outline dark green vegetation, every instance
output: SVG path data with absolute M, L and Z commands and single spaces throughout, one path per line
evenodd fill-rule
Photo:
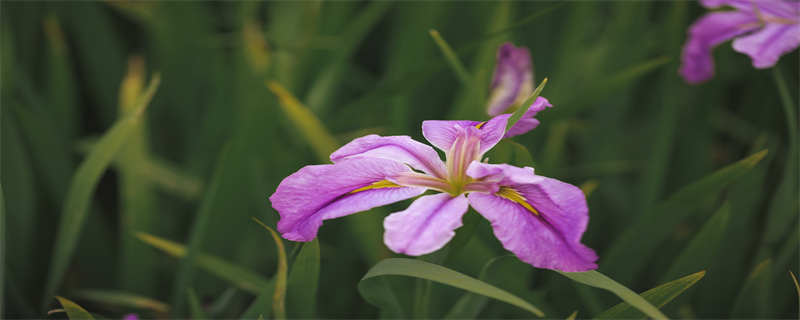
M 629 317 L 644 316 L 613 293 L 589 286 L 611 289 L 641 310 L 643 298 L 668 316 L 686 318 L 797 318 L 799 297 L 789 271 L 798 272 L 798 172 L 797 149 L 798 53 L 788 54 L 771 70 L 754 70 L 749 59 L 724 44 L 715 51 L 717 75 L 707 84 L 688 87 L 676 73 L 687 27 L 706 10 L 692 2 L 532 2 L 510 3 L 478 2 L 313 2 L 97 2 L 48 3 L 2 1 L 0 11 L 2 163 L 0 205 L 1 317 L 45 317 L 48 310 L 64 307 L 70 317 L 138 315 L 145 317 L 375 317 L 379 316 L 479 318 L 529 317 L 540 312 L 549 317 Z M 410 135 L 421 140 L 420 123 L 427 119 L 485 119 L 485 103 L 497 46 L 506 40 L 531 48 L 538 85 L 545 76 L 549 80 L 542 93 L 556 106 L 540 114 L 541 126 L 490 153 L 493 161 L 535 166 L 537 173 L 582 186 L 589 196 L 591 222 L 583 240 L 600 254 L 599 273 L 567 274 L 535 269 L 507 255 L 492 234 L 488 223 L 471 210 L 448 247 L 419 261 L 397 260 L 382 243 L 382 217 L 406 207 L 406 202 L 325 223 L 317 240 L 304 245 L 286 241 L 279 246 L 254 217 L 273 229 L 278 218 L 267 199 L 281 179 L 305 165 L 325 162 L 329 153 L 339 145 L 367 133 Z M 607 282 L 603 274 L 639 293 L 641 297 Z M 490 294 L 511 304 L 474 294 Z

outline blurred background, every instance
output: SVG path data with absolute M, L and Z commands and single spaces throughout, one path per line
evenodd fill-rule
M 723 44 L 714 51 L 716 74 L 708 83 L 690 87 L 677 73 L 687 27 L 707 10 L 692 1 L 658 2 L 609 1 L 535 2 L 189 2 L 77 1 L 69 2 L 3 1 L 0 5 L 2 76 L 2 188 L 3 212 L 2 318 L 41 318 L 58 307 L 54 294 L 69 298 L 94 313 L 113 318 L 134 312 L 143 318 L 186 317 L 198 310 L 210 317 L 240 317 L 277 271 L 278 253 L 269 234 L 250 219 L 256 217 L 274 228 L 278 216 L 267 200 L 282 179 L 303 166 L 327 162 L 327 155 L 338 146 L 364 134 L 408 135 L 422 141 L 420 122 L 429 119 L 486 119 L 486 100 L 498 46 L 507 41 L 531 49 L 537 83 L 549 78 L 543 93 L 555 106 L 539 114 L 542 124 L 493 158 L 536 168 L 537 173 L 581 186 L 588 195 L 591 220 L 583 241 L 598 252 L 600 271 L 638 292 L 705 269 L 706 276 L 663 309 L 668 316 L 684 318 L 797 318 L 798 298 L 789 270 L 798 273 L 798 205 L 796 135 L 799 66 L 797 50 L 783 57 L 774 69 L 754 70 L 748 57 Z M 379 260 L 394 256 L 382 243 L 382 218 L 407 206 L 409 201 L 326 222 L 319 234 L 319 288 L 289 284 L 289 317 L 375 318 L 380 312 L 358 294 L 359 279 Z M 470 230 L 457 232 L 464 244 L 438 263 L 506 289 L 543 309 L 548 317 L 564 318 L 577 309 L 579 317 L 590 317 L 620 302 L 613 294 L 574 283 L 551 271 L 535 269 L 513 258 L 486 263 L 507 253 L 492 235 L 489 223 L 470 210 L 464 219 Z M 464 291 L 408 278 L 387 279 L 411 317 L 443 317 Z M 468 69 L 470 82 L 460 81 L 428 32 L 437 29 Z M 479 318 L 531 317 L 524 310 L 493 300 L 477 305 Z M 300 245 L 284 240 L 291 266 Z M 291 292 L 306 292 L 311 298 L 295 300 Z

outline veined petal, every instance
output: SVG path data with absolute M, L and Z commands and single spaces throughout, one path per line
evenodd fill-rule
M 483 122 L 464 120 L 456 120 L 452 121 L 446 120 L 431 120 L 423 121 L 422 126 L 423 136 L 433 145 L 443 151 L 448 152 L 457 138 L 469 127 L 475 127 L 479 129 L 480 143 L 480 150 L 481 154 L 490 149 L 500 141 L 503 137 L 510 114 L 504 114 Z
M 547 108 L 552 106 L 546 98 L 539 96 L 523 115 L 505 134 L 504 138 L 508 138 L 526 133 L 531 130 L 535 129 L 539 125 L 540 121 L 534 118 L 537 114 L 539 112 Z
M 733 45 L 734 50 L 746 54 L 751 57 L 754 67 L 759 68 L 768 68 L 774 66 L 782 55 L 787 53 L 797 48 L 800 43 L 800 24 L 785 24 L 769 23 L 761 30 L 750 35 L 738 38 L 734 40 Z
M 492 82 L 490 88 L 490 96 L 487 108 L 487 111 L 490 116 L 494 116 L 504 113 L 515 103 L 527 97 L 533 90 L 533 76 L 530 53 L 527 48 L 521 47 L 516 47 L 510 43 L 505 43 L 498 49 L 497 56 L 497 60 Z
M 713 76 L 713 60 L 711 54 L 713 47 L 734 37 L 756 29 L 760 26 L 758 18 L 754 13 L 748 12 L 734 11 L 730 12 L 715 12 L 707 14 L 695 22 L 688 31 L 688 39 L 683 49 L 680 73 L 688 83 L 699 83 L 707 80 Z
M 701 4 L 708 8 L 715 8 L 726 5 L 737 9 L 741 11 L 752 12 L 758 11 L 763 15 L 768 15 L 776 17 L 791 18 L 797 16 L 800 9 L 800 5 L 797 1 L 775 0 L 700 0 Z
M 490 221 L 496 237 L 502 244 L 504 248 L 512 252 L 521 260 L 536 267 L 558 270 L 568 272 L 578 272 L 596 269 L 596 254 L 589 248 L 578 242 L 571 242 L 542 215 L 537 215 L 516 202 L 494 195 L 474 192 L 469 194 L 470 205 L 483 216 Z
M 336 218 L 417 196 L 423 193 L 426 189 L 417 187 L 404 187 L 382 182 L 400 174 L 411 171 L 407 166 L 399 162 L 380 158 L 351 158 L 332 164 L 306 166 L 284 179 L 270 198 L 272 205 L 279 213 L 278 231 L 287 239 L 295 241 L 310 241 L 314 239 L 323 220 Z
M 454 230 L 462 225 L 461 219 L 468 207 L 468 201 L 463 195 L 453 196 L 443 193 L 421 197 L 414 201 L 408 209 L 388 215 L 384 221 L 384 243 L 394 252 L 415 256 L 430 253 L 443 247 L 455 234 Z
M 505 248 L 514 253 L 522 260 L 537 267 L 553 269 L 571 272 L 588 270 L 596 268 L 597 255 L 591 250 L 579 242 L 588 224 L 588 209 L 583 192 L 577 187 L 551 178 L 535 175 L 532 168 L 521 168 L 503 164 L 487 164 L 473 161 L 466 174 L 485 183 L 494 182 L 499 186 L 499 191 L 493 194 L 477 192 L 470 193 L 469 198 L 470 203 L 477 211 L 491 222 L 496 236 L 503 244 Z
M 435 176 L 441 178 L 445 178 L 445 166 L 434 149 L 429 146 L 411 139 L 409 136 L 388 136 L 368 135 L 356 139 L 336 150 L 330 157 L 332 162 L 336 163 L 344 159 L 355 157 L 368 157 L 388 159 L 404 163 L 414 168 Z

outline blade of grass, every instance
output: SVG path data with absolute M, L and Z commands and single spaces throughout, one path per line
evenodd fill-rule
M 798 294 L 798 307 L 800 307 L 800 283 L 798 283 L 798 279 L 797 278 L 791 270 L 788 271 L 791 277 L 796 290 L 797 296 Z
M 253 216 L 253 221 L 260 225 L 269 232 L 274 241 L 277 248 L 278 256 L 278 266 L 275 278 L 274 292 L 270 292 L 273 296 L 272 308 L 276 319 L 286 319 L 286 311 L 285 307 L 286 303 L 287 275 L 287 270 L 288 268 L 286 255 L 282 239 L 277 232 Z
M 462 85 L 469 86 L 471 83 L 471 77 L 461 61 L 447 42 L 443 39 L 438 31 L 432 28 L 429 33 L 432 38 L 439 48 L 447 62 L 453 70 L 458 80 L 462 82 Z
M 705 276 L 706 271 L 702 271 L 668 282 L 639 294 L 645 299 L 656 307 L 661 308 L 692 286 Z M 622 302 L 598 315 L 594 318 L 603 319 L 641 318 L 646 315 L 634 308 L 628 302 Z
M 443 318 L 447 319 L 475 319 L 484 308 L 488 302 L 488 298 L 485 296 L 473 293 L 464 293 Z M 491 259 L 483 267 L 478 278 L 480 281 L 487 281 L 487 279 L 490 274 L 490 269 L 498 260 L 509 258 L 514 256 L 505 255 Z
M 118 122 L 104 134 L 97 144 L 80 166 L 73 177 L 65 200 L 52 257 L 50 270 L 42 302 L 42 309 L 46 310 L 47 305 L 59 286 L 68 266 L 81 232 L 82 227 L 87 217 L 91 198 L 102 174 L 125 143 L 140 120 L 143 113 L 156 91 L 160 78 L 156 74 L 151 81 L 146 91 L 139 97 L 137 105 L 128 116 Z
M 169 312 L 170 307 L 165 303 L 151 298 L 138 295 L 133 293 L 121 291 L 101 290 L 87 289 L 89 290 L 79 290 L 73 294 L 80 299 L 88 300 L 94 302 L 107 305 L 119 306 L 121 307 L 148 310 L 163 314 Z
M 479 280 L 465 275 L 442 266 L 418 260 L 399 258 L 391 258 L 383 260 L 371 268 L 359 283 L 359 291 L 364 299 L 374 305 L 384 308 L 389 306 L 385 305 L 386 301 L 377 300 L 378 296 L 373 290 L 379 288 L 371 283 L 381 280 L 382 276 L 403 276 L 424 279 L 444 284 L 496 299 L 526 310 L 539 317 L 545 316 L 539 309 L 526 301 L 510 293 Z
M 630 282 L 645 263 L 655 249 L 669 234 L 676 225 L 695 210 L 705 203 L 714 199 L 723 189 L 743 176 L 759 163 L 766 156 L 767 150 L 763 150 L 721 169 L 681 189 L 673 194 L 665 201 L 658 205 L 651 211 L 641 214 L 633 224 L 614 241 L 605 256 L 606 263 L 601 267 L 612 272 L 621 282 Z
M 291 318 L 315 318 L 318 285 L 320 270 L 320 251 L 318 238 L 303 244 L 292 265 L 287 282 L 287 294 L 286 298 L 287 310 L 287 315 Z
M 118 280 L 121 289 L 134 292 L 157 292 L 158 284 L 156 277 L 157 269 L 157 253 L 149 249 L 145 245 L 129 235 L 135 231 L 140 231 L 153 233 L 161 221 L 157 211 L 156 195 L 149 179 L 139 174 L 137 169 L 150 158 L 149 144 L 147 140 L 147 119 L 141 119 L 132 130 L 128 141 L 120 151 L 114 162 L 119 178 L 120 220 L 119 219 L 120 241 Z M 122 119 L 135 108 L 137 97 L 141 95 L 145 81 L 146 72 L 144 58 L 140 56 L 132 56 L 128 61 L 128 69 L 119 90 L 119 114 Z
M 756 265 L 748 276 L 744 284 L 739 292 L 736 300 L 729 316 L 733 318 L 741 318 L 750 317 L 763 318 L 766 311 L 761 308 L 766 305 L 762 300 L 770 299 L 765 295 L 760 295 L 764 291 L 759 287 L 767 286 L 771 275 L 772 260 L 768 259 Z
M 532 94 L 521 103 L 513 113 L 507 122 L 507 126 L 506 131 L 513 127 L 514 124 L 521 119 L 524 114 L 528 109 L 528 108 L 540 95 L 544 87 L 548 81 L 548 78 L 544 78 L 540 84 L 536 87 Z
M 339 144 L 319 119 L 315 116 L 313 112 L 300 103 L 297 99 L 280 84 L 273 81 L 268 81 L 267 86 L 279 99 L 280 105 L 287 116 L 305 137 L 320 160 L 326 163 L 329 159 L 329 155 L 338 148 Z
M 190 288 L 187 291 L 187 299 L 189 302 L 190 309 L 190 313 L 193 319 L 207 319 L 208 317 L 204 311 L 197 295 L 194 289 Z
M 54 297 L 58 300 L 67 314 L 70 320 L 85 319 L 94 319 L 94 317 L 87 311 L 79 305 L 72 301 L 68 299 L 58 296 Z
M 564 272 L 556 271 L 560 274 L 577 282 L 587 285 L 607 290 L 613 293 L 623 300 L 644 313 L 649 317 L 656 319 L 668 319 L 664 314 L 644 298 L 628 288 L 599 272 L 595 271 L 581 272 Z
M 350 23 L 340 37 L 340 50 L 333 56 L 331 61 L 319 75 L 311 86 L 305 100 L 307 105 L 313 110 L 317 112 L 326 110 L 337 85 L 341 84 L 341 80 L 345 75 L 346 67 L 349 59 L 355 53 L 358 46 L 366 36 L 371 29 L 388 10 L 395 3 L 386 1 L 377 1 L 367 4 L 366 8 L 359 10 L 359 14 Z
M 258 274 L 240 266 L 232 264 L 215 256 L 199 253 L 197 257 L 197 265 L 208 272 L 217 276 L 244 290 L 254 294 L 258 294 L 262 287 L 268 286 L 271 280 L 265 278 Z M 171 256 L 180 259 L 185 258 L 187 251 L 186 247 L 177 243 L 168 240 L 144 233 L 136 233 L 135 236 L 142 241 L 147 244 L 166 253 Z
M 5 289 L 4 291 L 5 286 L 6 268 L 6 247 L 7 239 L 5 231 L 6 227 L 6 220 L 5 216 L 6 214 L 4 196 L 2 185 L 0 185 L 0 316 L 4 315 Z
M 662 281 L 674 278 L 691 270 L 696 270 L 702 268 L 708 268 L 715 256 L 726 233 L 731 209 L 729 203 L 725 202 L 716 213 L 715 212 L 681 253 L 673 262 L 670 268 L 662 277 Z

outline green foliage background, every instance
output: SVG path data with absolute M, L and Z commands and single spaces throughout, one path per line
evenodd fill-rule
M 46 311 L 57 307 L 55 295 L 71 298 L 91 312 L 114 318 L 133 311 L 145 317 L 221 317 L 258 316 L 258 309 L 248 310 L 260 292 L 272 293 L 279 256 L 271 238 L 251 217 L 274 227 L 278 217 L 267 200 L 281 179 L 305 165 L 321 163 L 335 146 L 367 133 L 421 137 L 420 124 L 425 119 L 485 119 L 485 103 L 497 46 L 508 40 L 531 49 L 537 81 L 550 79 L 542 94 L 556 106 L 540 114 L 541 126 L 514 141 L 525 147 L 498 151 L 494 158 L 536 167 L 536 172 L 589 188 L 590 224 L 583 241 L 600 253 L 600 271 L 638 292 L 704 269 L 706 277 L 662 309 L 668 316 L 686 318 L 796 318 L 798 296 L 788 270 L 798 272 L 798 172 L 797 150 L 798 52 L 787 54 L 773 70 L 755 70 L 748 59 L 725 44 L 715 50 L 716 76 L 706 84 L 690 87 L 676 74 L 688 25 L 707 10 L 692 2 L 579 1 L 575 2 L 184 2 L 4 2 L 0 3 L 2 166 L 2 317 L 46 317 Z M 286 287 L 287 317 L 377 318 L 379 311 L 359 295 L 358 282 L 377 261 L 394 256 L 382 243 L 382 217 L 409 205 L 405 202 L 326 222 L 312 248 L 284 241 L 290 269 Z M 548 317 L 565 318 L 577 309 L 579 318 L 596 315 L 620 302 L 614 295 L 575 283 L 553 272 L 535 269 L 514 259 L 492 260 L 506 253 L 492 235 L 489 224 L 470 211 L 456 239 L 464 246 L 424 258 L 504 289 L 538 306 Z M 386 279 L 409 317 L 445 317 L 464 291 L 422 280 Z M 480 318 L 530 317 L 529 312 L 492 299 L 472 305 Z M 467 79 L 459 78 L 428 33 L 437 29 L 467 68 Z M 159 251 L 141 239 L 141 232 L 187 246 L 184 255 Z M 149 78 L 158 73 L 162 79 L 149 104 L 141 95 Z M 731 170 L 716 171 L 763 149 L 770 150 L 762 160 L 751 158 Z M 291 106 L 291 95 L 305 106 Z M 312 276 L 319 267 L 318 290 Z M 120 90 L 125 75 L 129 91 Z M 95 190 L 91 173 L 100 178 Z

